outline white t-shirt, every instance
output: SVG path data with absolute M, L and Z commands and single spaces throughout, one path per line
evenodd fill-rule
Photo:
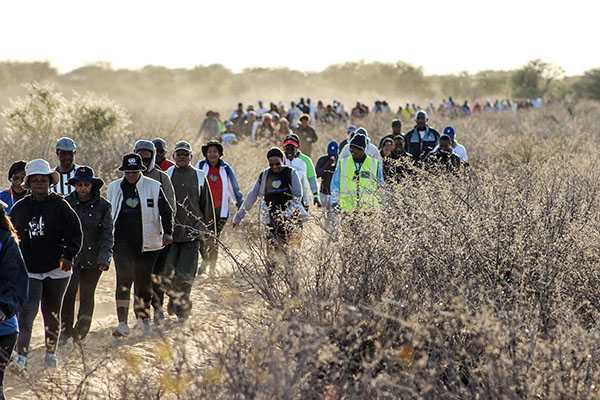
M 455 143 L 455 145 L 453 149 L 455 154 L 459 156 L 461 160 L 461 162 L 468 162 L 468 155 L 465 147 L 462 145 L 458 143 Z
M 284 164 L 294 169 L 299 178 L 302 185 L 302 202 L 306 205 L 310 205 L 311 200 L 310 196 L 312 193 L 310 189 L 310 185 L 307 176 L 307 168 L 305 162 L 299 158 L 295 158 L 291 161 L 286 157 L 284 157 Z
M 422 130 L 424 131 L 418 131 L 419 134 L 422 141 L 424 139 L 425 135 L 427 132 L 427 130 Z

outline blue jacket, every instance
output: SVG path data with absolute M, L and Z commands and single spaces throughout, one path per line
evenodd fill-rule
M 242 205 L 243 201 L 243 195 L 240 190 L 236 175 L 232 167 L 223 160 L 219 160 L 219 167 L 224 169 L 227 175 L 228 180 L 232 190 L 235 197 L 235 204 L 238 211 Z M 203 171 L 205 167 L 208 162 L 206 159 L 198 162 L 196 168 Z M 224 193 L 228 188 L 223 188 Z M 215 208 L 220 206 L 215 204 Z
M 1 192 L 0 193 L 0 201 L 4 202 L 7 206 L 5 210 L 7 214 L 9 214 L 14 204 L 13 199 L 13 197 L 11 193 L 11 189 L 10 188 L 6 190 Z
M 28 285 L 29 279 L 23 258 L 19 247 L 9 232 L 0 228 L 0 308 L 8 320 L 16 314 L 27 299 L 28 295 Z

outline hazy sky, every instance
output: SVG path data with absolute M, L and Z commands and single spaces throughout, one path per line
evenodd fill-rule
M 46 60 L 63 72 L 98 61 L 110 61 L 115 68 L 136 68 L 151 64 L 172 67 L 189 67 L 200 64 L 220 63 L 235 71 L 254 66 L 282 66 L 314 72 L 334 63 L 359 60 L 392 62 L 400 60 L 424 67 L 426 74 L 515 68 L 536 57 L 561 65 L 568 74 L 578 74 L 593 67 L 600 67 L 600 4 L 597 0 L 543 1 L 521 0 L 422 0 L 418 1 L 344 0 L 251 0 L 241 1 L 221 0 L 171 1 L 137 0 L 69 0 L 6 0 L 0 6 L 0 60 Z

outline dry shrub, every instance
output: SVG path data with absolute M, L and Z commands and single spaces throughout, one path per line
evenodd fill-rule
M 169 340 L 171 361 L 141 360 L 142 369 L 131 365 L 126 351 L 88 377 L 106 381 L 106 393 L 87 392 L 83 397 L 128 398 L 346 399 L 386 398 L 597 398 L 600 379 L 598 323 L 600 274 L 600 205 L 598 201 L 600 169 L 596 150 L 598 105 L 582 102 L 572 116 L 560 105 L 522 114 L 492 114 L 454 121 L 461 140 L 472 153 L 472 167 L 457 176 L 420 173 L 396 186 L 385 187 L 383 209 L 374 212 L 342 217 L 338 230 L 328 233 L 324 216 L 317 211 L 303 229 L 302 240 L 273 258 L 255 213 L 249 214 L 247 226 L 229 236 L 241 240 L 241 247 L 223 239 L 224 256 L 234 264 L 235 276 L 252 287 L 264 303 L 259 317 L 247 322 L 244 304 L 232 299 L 232 329 L 220 337 L 227 345 L 218 346 L 200 335 L 202 324 L 182 331 L 176 340 Z M 265 145 L 228 147 L 226 155 L 241 176 L 242 188 L 248 190 L 264 164 Z M 375 118 L 364 121 L 372 133 L 390 123 Z M 198 148 L 199 139 L 190 132 L 168 136 L 169 140 L 186 137 Z M 341 137 L 343 127 L 333 127 L 322 138 Z M 436 127 L 449 121 L 435 120 Z

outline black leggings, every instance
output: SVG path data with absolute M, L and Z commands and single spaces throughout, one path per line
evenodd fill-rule
M 6 336 L 0 336 L 0 399 L 3 399 L 3 393 L 1 392 L 3 384 L 4 376 L 4 372 L 9 361 L 16 342 L 18 334 L 16 333 L 5 335 Z
M 75 267 L 64 298 L 61 314 L 62 331 L 61 334 L 79 340 L 83 339 L 88 333 L 90 329 L 95 303 L 95 291 L 102 272 L 97 268 L 88 268 L 82 269 L 79 265 Z M 80 304 L 76 324 L 74 318 L 76 298 L 79 289 L 79 300 Z
M 163 272 L 165 268 L 165 263 L 171 246 L 170 245 L 160 250 L 159 255 L 155 264 L 152 277 L 153 281 L 153 288 L 152 307 L 156 310 L 162 310 L 163 305 L 164 301 L 165 290 L 164 283 L 162 277 Z
M 131 286 L 134 285 L 134 312 L 137 319 L 147 319 L 150 315 L 150 309 L 153 293 L 152 273 L 159 255 L 160 251 L 156 251 L 141 253 L 138 248 L 132 248 L 126 244 L 121 244 L 114 247 L 114 258 L 116 270 L 116 294 L 117 316 L 120 323 L 127 322 L 131 290 Z
M 27 301 L 18 316 L 18 320 L 20 332 L 18 337 L 17 348 L 18 354 L 23 355 L 27 355 L 29 351 L 33 324 L 41 303 L 41 308 L 45 330 L 45 339 L 46 351 L 50 353 L 55 353 L 60 330 L 60 315 L 63 298 L 70 278 L 56 279 L 46 278 L 42 280 L 29 278 L 29 292 Z

